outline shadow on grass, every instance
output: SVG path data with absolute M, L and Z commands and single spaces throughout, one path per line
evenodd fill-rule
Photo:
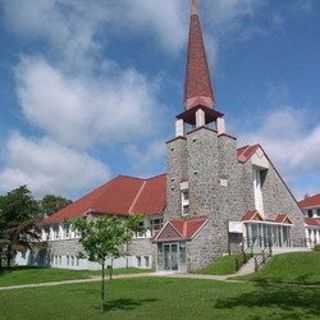
M 231 309 L 239 307 L 256 308 L 262 308 L 277 309 L 272 313 L 265 314 L 261 311 L 261 316 L 252 316 L 249 320 L 259 320 L 266 319 L 270 320 L 291 319 L 310 319 L 308 318 L 318 319 L 320 312 L 320 288 L 309 288 L 296 285 L 271 284 L 263 281 L 255 284 L 255 290 L 238 295 L 239 296 L 217 300 L 215 307 L 218 309 Z
M 116 299 L 108 301 L 105 303 L 104 312 L 117 311 L 129 311 L 133 310 L 138 307 L 142 306 L 146 303 L 150 303 L 155 302 L 158 300 L 156 299 L 139 299 L 141 300 L 136 299 L 124 298 L 119 298 L 121 299 Z M 96 309 L 101 309 L 97 305 Z

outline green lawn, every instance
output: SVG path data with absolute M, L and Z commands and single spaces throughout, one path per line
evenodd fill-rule
M 241 278 L 241 279 L 258 281 L 263 282 L 285 283 L 308 284 L 320 284 L 320 252 L 299 252 L 295 253 L 291 253 L 274 256 L 258 273 Z
M 295 286 L 274 286 L 250 282 L 238 283 L 230 283 L 201 280 L 162 278 L 141 278 L 128 280 L 114 280 L 111 284 L 107 281 L 107 310 L 102 314 L 99 309 L 99 283 L 68 285 L 59 287 L 23 289 L 10 291 L 0 291 L 0 320 L 32 320 L 36 319 L 57 320 L 63 319 L 74 320 L 98 320 L 102 319 L 115 320 L 139 320 L 143 319 L 162 320 L 211 320 L 215 319 L 234 320 L 280 320 L 284 319 L 311 320 L 319 319 L 320 309 L 320 289 Z
M 17 267 L 4 271 L 0 273 L 0 287 L 15 285 L 31 284 L 47 282 L 61 281 L 65 280 L 86 279 L 91 277 L 100 275 L 100 271 L 91 271 L 85 270 L 77 271 L 71 270 L 50 268 L 24 267 Z M 134 268 L 130 268 L 126 269 L 114 269 L 113 275 L 147 272 L 151 270 L 146 270 Z
M 229 256 L 227 255 L 228 256 L 223 256 L 216 259 L 215 262 L 210 264 L 205 268 L 195 271 L 194 273 L 200 274 L 217 275 L 222 275 L 233 274 L 237 272 L 236 268 L 237 264 L 242 265 L 243 261 L 243 257 L 240 255 L 233 255 Z

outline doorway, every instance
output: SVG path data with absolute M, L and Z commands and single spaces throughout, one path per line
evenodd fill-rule
M 169 243 L 160 243 L 159 246 L 159 256 L 158 258 L 159 264 L 158 266 L 159 270 L 168 271 L 176 271 L 174 272 L 181 271 L 185 271 L 185 243 L 183 242 L 171 242 Z

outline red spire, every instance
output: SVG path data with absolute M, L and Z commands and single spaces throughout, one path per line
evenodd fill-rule
M 188 48 L 187 55 L 186 75 L 185 84 L 184 103 L 187 110 L 200 105 L 211 108 L 213 108 L 215 104 L 215 99 L 211 84 L 209 70 L 203 38 L 199 16 L 197 10 L 196 0 L 192 0 L 191 17 Z

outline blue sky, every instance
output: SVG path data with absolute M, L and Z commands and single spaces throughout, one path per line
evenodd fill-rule
M 5 192 L 21 184 L 28 184 L 38 198 L 47 193 L 55 193 L 74 198 L 118 174 L 145 176 L 165 172 L 165 141 L 172 137 L 175 115 L 181 112 L 189 6 L 189 0 L 101 0 L 89 3 L 84 0 L 31 0 L 22 2 L 18 0 L 0 0 L 0 34 L 2 46 L 0 52 L 0 79 L 1 107 L 0 130 L 0 192 Z M 320 65 L 319 61 L 320 43 L 320 3 L 315 0 L 199 0 L 200 12 L 219 111 L 225 112 L 227 131 L 239 137 L 239 145 L 250 143 L 261 143 L 298 197 L 320 191 L 320 95 L 319 91 Z

